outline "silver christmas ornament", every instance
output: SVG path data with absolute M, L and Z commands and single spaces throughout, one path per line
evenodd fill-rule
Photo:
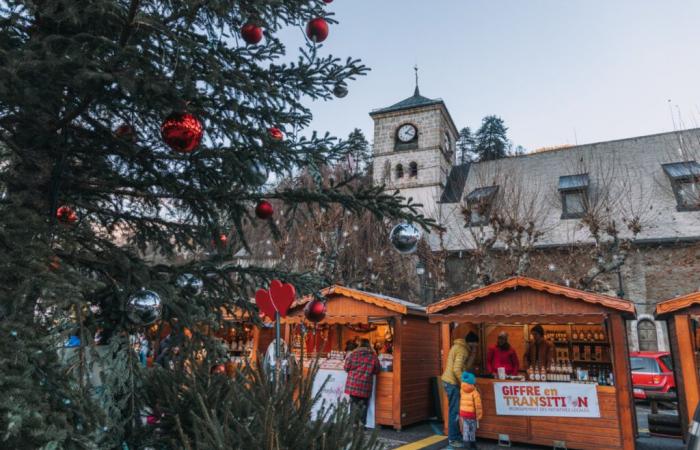
M 390 240 L 392 244 L 400 253 L 405 254 L 413 253 L 417 248 L 418 243 L 423 233 L 415 225 L 408 223 L 403 223 L 395 226 L 390 233 Z
M 159 320 L 162 314 L 162 304 L 160 296 L 156 293 L 152 291 L 143 289 L 130 297 L 126 307 L 128 319 L 134 324 L 138 326 L 147 326 L 152 324 Z
M 333 90 L 333 94 L 338 98 L 344 98 L 348 93 L 347 85 L 343 82 L 339 82 L 334 86 Z
M 177 286 L 184 291 L 196 295 L 200 294 L 203 288 L 203 282 L 201 279 L 190 273 L 184 273 L 179 276 L 176 281 Z

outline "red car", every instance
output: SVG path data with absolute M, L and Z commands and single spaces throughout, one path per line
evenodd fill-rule
M 673 370 L 672 359 L 669 352 L 631 352 L 630 355 L 632 382 L 634 389 L 634 398 L 639 399 L 646 399 L 646 392 L 651 391 L 665 393 L 676 390 L 675 380 L 673 374 Z

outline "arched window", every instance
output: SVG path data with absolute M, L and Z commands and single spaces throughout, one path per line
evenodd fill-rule
M 397 164 L 395 170 L 397 179 L 402 178 L 403 178 L 404 173 L 402 164 Z
M 638 322 L 637 327 L 638 331 L 639 349 L 641 351 L 658 351 L 658 347 L 656 325 L 651 320 L 643 319 Z
M 416 162 L 411 162 L 409 165 L 409 177 L 417 177 L 418 173 L 418 167 Z

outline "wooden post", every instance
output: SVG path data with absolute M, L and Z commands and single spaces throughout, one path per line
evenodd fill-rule
M 402 337 L 404 325 L 403 324 L 403 317 L 397 316 L 394 323 L 393 360 L 392 413 L 393 427 L 399 431 L 402 427 L 401 423 L 402 419 L 402 413 L 401 390 L 403 376 L 402 375 Z
M 613 366 L 621 433 L 622 448 L 626 450 L 634 450 L 636 447 L 636 437 L 637 433 L 636 424 L 636 418 L 634 410 L 633 390 L 632 386 L 628 353 L 628 347 L 625 323 L 620 314 L 611 314 L 608 319 L 610 324 L 611 338 L 611 347 L 613 358 Z
M 676 314 L 668 320 L 671 347 L 674 364 L 679 404 L 679 411 L 681 418 L 681 426 L 684 433 L 684 440 L 687 439 L 688 425 L 693 418 L 694 412 L 700 398 L 699 385 L 700 381 L 693 345 L 689 316 L 685 314 Z
M 450 322 L 445 323 L 441 323 L 441 375 L 444 371 L 447 363 L 447 358 L 451 344 L 451 337 Z M 448 434 L 449 415 L 447 398 L 441 386 L 441 382 L 440 379 L 438 388 L 439 392 L 442 392 L 442 415 L 445 435 Z

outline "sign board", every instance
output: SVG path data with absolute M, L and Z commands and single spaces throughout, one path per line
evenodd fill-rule
M 319 400 L 314 406 L 312 410 L 313 417 L 317 417 L 323 408 L 332 408 L 344 399 L 349 402 L 349 396 L 344 393 L 344 390 L 347 377 L 347 373 L 343 370 L 323 369 L 319 369 L 314 380 L 313 387 L 313 396 L 317 395 L 321 391 Z M 369 428 L 375 428 L 375 409 L 376 387 L 376 375 L 373 384 L 372 395 L 369 401 L 366 426 Z
M 494 388 L 496 411 L 498 415 L 537 416 L 595 418 L 600 417 L 600 413 L 597 392 L 595 384 L 575 383 L 521 382 L 498 382 L 493 384 Z

